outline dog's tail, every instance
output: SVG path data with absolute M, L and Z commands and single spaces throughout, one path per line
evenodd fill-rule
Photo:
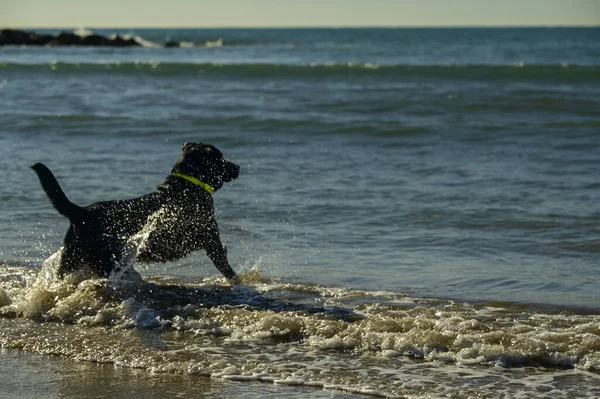
M 34 163 L 31 167 L 36 173 L 41 183 L 42 187 L 53 205 L 58 212 L 73 221 L 79 218 L 84 209 L 76 205 L 71 202 L 64 193 L 58 182 L 53 174 L 46 166 L 41 163 Z

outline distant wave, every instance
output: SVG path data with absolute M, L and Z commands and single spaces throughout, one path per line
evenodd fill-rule
M 238 64 L 204 63 L 177 63 L 169 62 L 137 61 L 132 62 L 67 63 L 63 62 L 37 63 L 14 63 L 8 62 L 0 63 L 0 71 L 39 72 L 47 71 L 73 73 L 156 74 L 168 75 L 195 74 L 244 76 L 249 77 L 330 77 L 338 75 L 354 76 L 411 77 L 482 79 L 524 78 L 529 79 L 570 79 L 600 81 L 600 66 L 554 65 L 410 65 L 382 65 L 371 63 L 321 63 L 299 64 L 243 63 Z

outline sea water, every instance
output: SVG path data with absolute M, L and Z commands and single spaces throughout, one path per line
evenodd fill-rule
M 600 29 L 337 29 L 115 30 L 94 32 L 144 38 L 145 48 L 0 47 L 0 163 L 4 176 L 0 199 L 0 341 L 3 359 L 14 362 L 16 349 L 38 355 L 58 355 L 58 360 L 29 359 L 53 370 L 58 362 L 75 362 L 73 373 L 97 373 L 109 379 L 112 368 L 158 375 L 166 388 L 180 384 L 183 394 L 197 395 L 180 381 L 199 381 L 224 396 L 322 396 L 325 391 L 348 397 L 598 397 L 600 393 L 600 183 Z M 240 286 L 229 286 L 202 251 L 176 262 L 146 266 L 129 263 L 129 272 L 98 280 L 81 271 L 59 282 L 54 272 L 67 222 L 50 205 L 29 164 L 42 161 L 53 170 L 71 201 L 83 205 L 102 200 L 130 198 L 149 192 L 166 177 L 186 141 L 212 143 L 241 168 L 240 177 L 215 194 L 216 217 L 233 266 L 243 278 Z M 184 48 L 161 48 L 168 40 L 183 42 Z M 75 386 L 65 390 L 76 398 Z

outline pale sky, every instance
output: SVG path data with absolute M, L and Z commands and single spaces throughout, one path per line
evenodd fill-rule
M 0 0 L 0 28 L 17 27 L 27 28 L 56 27 L 68 28 L 82 26 L 91 28 L 112 27 L 301 27 L 324 26 L 328 27 L 349 26 L 511 26 L 600 26 L 600 0 Z

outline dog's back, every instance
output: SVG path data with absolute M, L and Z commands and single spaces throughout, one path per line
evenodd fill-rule
M 122 258 L 131 239 L 137 236 L 147 225 L 148 231 L 143 245 L 139 250 L 137 259 L 143 262 L 162 262 L 181 258 L 196 250 L 204 248 L 216 267 L 224 276 L 237 282 L 238 277 L 228 263 L 226 249 L 221 240 L 214 216 L 212 193 L 226 183 L 238 177 L 239 166 L 225 160 L 220 152 L 215 147 L 198 143 L 184 143 L 182 147 L 183 153 L 176 163 L 170 176 L 151 193 L 132 199 L 97 202 L 83 208 L 69 201 L 53 174 L 45 165 L 38 163 L 32 165 L 48 197 L 57 211 L 68 218 L 71 224 L 65 236 L 62 257 L 58 273 L 61 277 L 86 264 L 106 277 Z

